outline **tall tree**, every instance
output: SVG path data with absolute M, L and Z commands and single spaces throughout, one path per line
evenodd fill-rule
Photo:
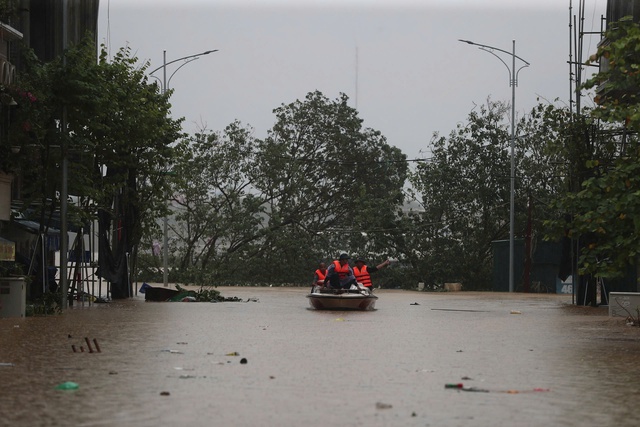
M 138 246 L 145 231 L 155 226 L 158 213 L 166 212 L 165 198 L 167 193 L 162 173 L 170 167 L 174 154 L 172 144 L 182 135 L 180 125 L 181 120 L 171 119 L 169 99 L 171 92 L 161 93 L 157 84 L 150 84 L 145 73 L 148 63 L 138 68 L 138 59 L 131 55 L 130 48 L 122 48 L 111 60 L 103 47 L 98 65 L 100 83 L 106 86 L 103 100 L 93 119 L 102 124 L 90 129 L 87 138 L 93 142 L 95 155 L 94 174 L 96 186 L 100 192 L 96 197 L 99 203 L 100 235 L 100 273 L 112 283 L 112 298 L 123 298 L 131 296 L 131 266 L 135 266 L 135 262 Z M 91 81 L 84 81 L 89 86 Z
M 565 226 L 568 234 L 582 241 L 578 263 L 580 273 L 600 277 L 621 277 L 636 263 L 640 247 L 640 204 L 637 199 L 640 194 L 640 180 L 638 176 L 640 156 L 637 133 L 640 129 L 640 104 L 636 89 L 640 86 L 640 54 L 637 49 L 640 42 L 640 26 L 629 18 L 609 24 L 604 40 L 591 60 L 602 60 L 604 68 L 585 83 L 585 89 L 597 88 L 596 100 L 598 104 L 591 114 L 593 118 L 602 120 L 607 123 L 597 126 L 596 138 L 591 138 L 591 147 L 582 158 L 581 168 L 586 172 L 578 187 L 557 202 L 558 207 L 570 215 L 569 222 Z
M 33 205 L 33 201 L 40 200 L 39 205 L 53 212 L 59 204 L 57 197 L 61 183 L 61 174 L 58 168 L 62 154 L 60 147 L 66 147 L 69 164 L 68 180 L 69 194 L 79 197 L 80 206 L 70 206 L 70 219 L 77 218 L 78 223 L 100 216 L 102 241 L 100 257 L 100 273 L 112 283 L 112 298 L 123 298 L 131 295 L 126 257 L 131 254 L 135 260 L 135 248 L 145 228 L 156 224 L 152 219 L 163 202 L 161 171 L 166 169 L 173 152 L 170 144 L 180 136 L 179 122 L 168 117 L 170 93 L 161 94 L 156 84 L 149 84 L 144 73 L 147 66 L 137 67 L 137 58 L 132 57 L 128 48 L 122 48 L 111 61 L 103 48 L 98 62 L 93 44 L 89 39 L 67 50 L 64 57 L 43 64 L 30 51 L 26 52 L 28 65 L 17 86 L 10 90 L 20 100 L 10 132 L 12 143 L 23 146 L 26 154 L 21 169 L 24 173 L 24 195 L 27 205 Z
M 435 135 L 431 147 L 432 156 L 430 161 L 419 165 L 411 178 L 412 185 L 425 211 L 413 215 L 417 232 L 414 237 L 408 257 L 427 283 L 442 283 L 448 281 L 462 281 L 467 289 L 485 289 L 490 287 L 492 258 L 491 242 L 508 237 L 509 223 L 509 144 L 510 138 L 504 118 L 509 106 L 498 102 L 490 102 L 469 114 L 468 123 L 459 125 L 447 138 Z
M 467 288 L 487 289 L 491 287 L 493 258 L 492 241 L 509 239 L 510 181 L 510 149 L 511 137 L 507 120 L 508 105 L 488 100 L 486 105 L 479 106 L 469 114 L 467 122 L 459 125 L 447 138 L 435 135 L 431 147 L 432 159 L 418 166 L 411 178 L 416 196 L 423 206 L 423 211 L 410 213 L 409 218 L 414 223 L 407 225 L 416 229 L 414 242 L 407 256 L 427 283 L 462 280 Z M 566 111 L 549 104 L 539 104 L 518 121 L 515 142 L 515 238 L 524 238 L 529 227 L 532 240 L 545 236 L 544 220 L 554 213 L 549 206 L 557 193 L 563 189 L 566 177 L 565 157 L 553 151 L 569 117 Z M 516 277 L 516 286 L 521 287 L 524 278 Z
M 177 147 L 177 160 L 172 171 L 173 188 L 171 197 L 174 215 L 171 222 L 175 239 L 171 252 L 176 254 L 175 263 L 183 279 L 201 283 L 220 283 L 238 275 L 243 268 L 242 264 L 233 261 L 254 250 L 255 230 L 260 227 L 263 212 L 262 199 L 254 190 L 251 171 L 255 166 L 255 142 L 250 128 L 244 127 L 237 121 L 226 127 L 223 132 L 210 132 L 203 130 L 192 137 L 182 140 Z
M 306 98 L 275 109 L 276 122 L 264 140 L 252 140 L 249 130 L 234 122 L 221 134 L 201 134 L 181 145 L 176 194 L 177 213 L 176 224 L 180 238 L 181 266 L 191 265 L 204 271 L 214 271 L 216 280 L 250 281 L 254 283 L 305 281 L 319 260 L 334 256 L 338 249 L 349 250 L 353 232 L 361 233 L 361 224 L 393 217 L 400 204 L 406 164 L 400 151 L 389 146 L 381 133 L 362 127 L 362 122 L 344 94 L 332 101 L 318 91 L 307 94 Z M 339 235 L 339 247 L 333 246 L 335 232 Z M 273 266 L 287 265 L 286 270 Z

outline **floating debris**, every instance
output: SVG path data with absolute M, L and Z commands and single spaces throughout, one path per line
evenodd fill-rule
M 247 360 L 246 358 L 242 358 L 240 361 L 241 364 L 247 364 Z
M 376 405 L 376 409 L 382 410 L 387 409 L 391 409 L 392 407 L 392 405 L 387 403 L 379 402 L 377 402 Z
M 445 383 L 445 389 L 455 389 L 460 391 L 473 392 L 480 392 L 487 393 L 491 392 L 498 393 L 514 394 L 536 392 L 548 392 L 552 390 L 543 388 L 534 388 L 530 390 L 517 390 L 513 389 L 503 390 L 492 390 L 475 387 L 467 387 L 462 383 Z
M 241 355 L 237 352 L 230 352 L 232 353 L 227 353 L 226 356 L 237 356 Z
M 71 381 L 68 381 L 63 383 L 59 384 L 54 388 L 57 390 L 75 390 L 79 388 L 79 384 L 76 383 Z
M 160 392 L 160 395 L 163 396 L 169 396 L 170 394 L 171 393 L 167 391 L 164 391 Z

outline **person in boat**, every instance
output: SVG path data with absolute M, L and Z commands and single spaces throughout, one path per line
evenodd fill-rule
M 327 269 L 327 273 L 325 281 L 325 285 L 333 289 L 349 289 L 351 285 L 356 283 L 356 279 L 353 270 L 349 264 L 350 257 L 345 253 L 342 253 L 338 258 L 331 263 Z
M 353 268 L 354 273 L 356 280 L 364 286 L 371 291 L 374 289 L 370 274 L 374 273 L 388 266 L 391 263 L 388 259 L 376 266 L 370 267 L 366 265 L 366 261 L 362 258 L 358 257 Z
M 327 274 L 327 268 L 325 263 L 324 262 L 320 262 L 314 274 L 313 286 L 318 286 L 323 287 L 324 285 Z

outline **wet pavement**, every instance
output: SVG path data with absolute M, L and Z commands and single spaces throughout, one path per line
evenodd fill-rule
M 623 318 L 608 318 L 606 308 L 572 307 L 570 295 L 451 292 L 433 293 L 379 289 L 375 312 L 316 311 L 309 307 L 306 288 L 231 288 L 218 288 L 224 296 L 243 298 L 243 302 L 207 303 L 146 303 L 142 295 L 130 300 L 74 307 L 63 315 L 0 320 L 0 426 L 474 426 L 637 426 L 640 391 L 640 328 L 626 326 Z M 56 390 L 65 381 L 78 384 L 76 390 Z M 463 384 L 463 389 L 445 388 L 445 384 Z

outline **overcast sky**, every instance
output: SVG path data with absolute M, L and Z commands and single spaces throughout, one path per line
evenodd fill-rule
M 569 40 L 570 2 L 576 15 L 579 0 L 280 0 L 100 0 L 99 39 L 113 56 L 121 46 L 129 46 L 139 59 L 152 61 L 149 70 L 163 66 L 163 50 L 167 50 L 167 61 L 214 49 L 219 51 L 202 57 L 178 70 L 168 86 L 174 89 L 172 114 L 176 117 L 185 117 L 184 131 L 192 132 L 204 126 L 211 130 L 220 130 L 236 119 L 255 128 L 255 136 L 263 138 L 274 123 L 273 109 L 305 97 L 308 92 L 318 90 L 331 99 L 345 92 L 364 121 L 364 126 L 378 130 L 412 159 L 426 156 L 432 133 L 447 134 L 466 118 L 475 105 L 485 103 L 488 98 L 511 102 L 508 68 L 494 56 L 457 40 L 464 39 L 512 52 L 512 40 L 516 40 L 516 54 L 532 65 L 520 71 L 516 97 L 517 114 L 522 115 L 537 103 L 537 97 L 569 103 Z M 586 0 L 585 31 L 599 31 L 607 0 Z M 584 52 L 595 52 L 598 38 L 586 37 Z M 168 76 L 180 66 L 179 62 L 166 67 Z M 502 57 L 509 65 L 512 57 L 506 54 Z M 162 69 L 154 74 L 162 79 Z

